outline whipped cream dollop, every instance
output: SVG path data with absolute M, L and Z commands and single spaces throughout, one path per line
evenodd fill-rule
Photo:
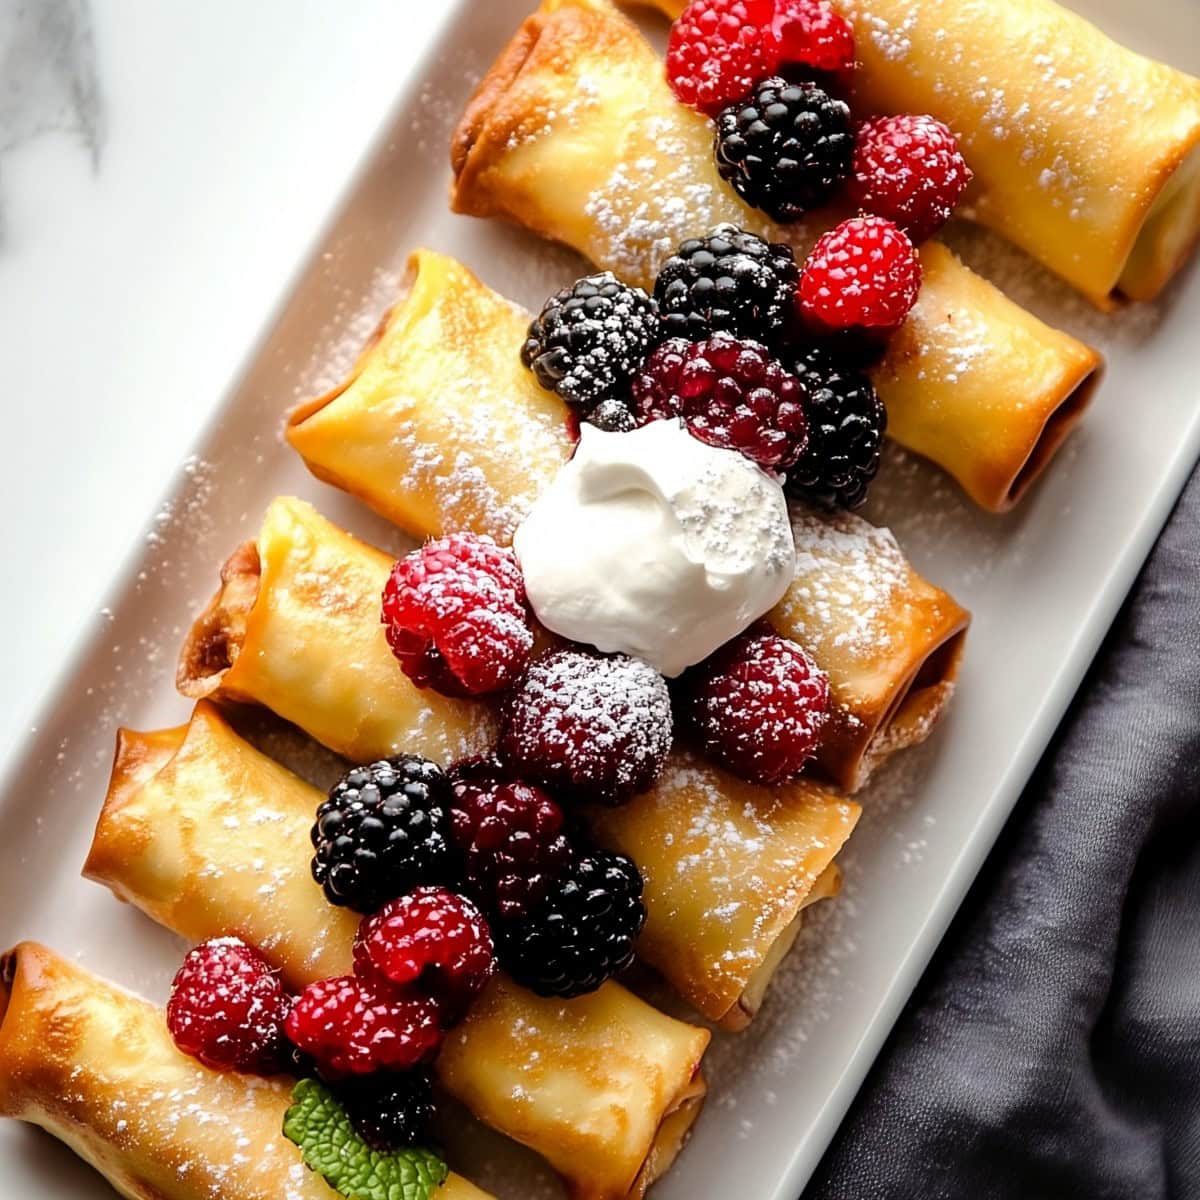
M 528 599 L 541 624 L 557 634 L 605 651 L 637 655 L 669 677 L 706 657 L 773 607 L 793 579 L 795 549 L 782 486 L 739 452 L 710 446 L 689 434 L 680 420 L 665 420 L 628 432 L 606 432 L 584 423 L 578 448 L 517 530 L 513 545 L 524 574 Z

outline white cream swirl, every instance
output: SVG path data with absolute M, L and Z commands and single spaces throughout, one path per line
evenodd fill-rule
M 553 632 L 604 651 L 636 655 L 671 677 L 707 656 L 773 607 L 785 593 L 794 573 L 794 546 L 785 498 L 780 484 L 736 451 L 712 447 L 691 436 L 679 420 L 658 421 L 631 432 L 608 433 L 584 423 L 579 447 L 518 529 L 513 540 L 531 606 L 542 624 Z

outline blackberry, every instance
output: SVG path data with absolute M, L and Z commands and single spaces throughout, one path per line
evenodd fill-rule
M 435 1112 L 435 1105 L 430 1074 L 425 1068 L 404 1072 L 386 1072 L 351 1078 L 336 1086 L 336 1093 L 358 1134 L 374 1149 L 383 1152 L 420 1144 L 425 1138 Z
M 665 336 L 704 340 L 714 331 L 722 330 L 772 343 L 787 335 L 800 271 L 790 246 L 769 243 L 728 223 L 716 226 L 705 236 L 684 241 L 661 269 L 654 288 Z
M 624 855 L 594 850 L 576 859 L 556 880 L 543 903 L 523 919 L 501 924 L 498 933 L 500 961 L 518 983 L 543 996 L 573 997 L 596 990 L 611 976 L 627 968 L 633 960 L 635 943 L 647 916 L 642 899 L 643 881 L 634 863 Z
M 573 851 L 563 811 L 551 797 L 535 786 L 506 778 L 498 765 L 486 760 L 473 760 L 457 765 L 451 772 L 455 796 L 452 812 L 453 838 L 462 857 L 465 885 L 487 909 L 504 921 L 523 917 L 544 900 L 552 885 L 572 859 Z
M 612 397 L 603 400 L 593 408 L 586 419 L 588 423 L 608 432 L 628 432 L 638 427 L 638 419 L 629 404 L 623 400 Z
M 856 508 L 862 504 L 879 467 L 887 423 L 886 410 L 867 375 L 831 359 L 820 344 L 802 353 L 793 370 L 807 390 L 808 448 L 788 474 L 784 490 L 796 497 L 828 507 Z
M 778 75 L 759 82 L 747 99 L 723 109 L 717 120 L 716 151 L 718 170 L 744 200 L 780 222 L 792 221 L 827 201 L 850 172 L 854 150 L 854 139 L 849 107 L 812 81 L 790 83 Z
M 623 284 L 609 271 L 584 277 L 551 298 L 531 324 L 520 357 L 544 388 L 555 392 L 567 403 L 589 412 L 601 399 L 618 394 L 658 339 L 659 322 L 655 303 L 643 290 Z
M 350 769 L 334 787 L 317 811 L 311 838 L 316 851 L 312 864 L 313 876 L 331 903 L 367 913 L 418 885 L 452 882 L 453 854 L 450 839 L 449 810 L 452 794 L 448 778 L 437 764 L 415 755 L 402 755 Z

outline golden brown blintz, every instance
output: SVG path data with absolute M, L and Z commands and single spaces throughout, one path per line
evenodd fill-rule
M 292 413 L 286 434 L 316 476 L 342 485 L 413 536 L 427 537 L 455 529 L 489 533 L 504 542 L 569 454 L 566 407 L 519 364 L 519 350 L 530 316 L 489 289 L 457 261 L 424 249 L 411 255 L 401 295 L 343 385 Z M 917 575 L 890 534 L 852 516 L 831 517 L 796 509 L 793 522 L 799 559 L 796 581 L 771 617 L 782 631 L 807 646 L 830 677 L 835 713 L 819 754 L 820 767 L 838 786 L 854 792 L 884 757 L 926 737 L 952 693 L 969 615 L 951 597 Z M 494 439 L 471 433 L 478 413 L 499 417 Z
M 680 242 L 725 221 L 806 252 L 817 235 L 842 214 L 825 213 L 799 225 L 778 226 L 742 202 L 716 171 L 710 121 L 673 98 L 660 59 L 636 28 L 606 0 L 544 0 L 486 74 L 460 122 L 452 146 L 454 208 L 469 215 L 505 217 L 570 246 L 627 281 L 649 287 L 662 263 Z M 873 378 L 889 412 L 889 434 L 903 445 L 938 462 L 982 507 L 999 512 L 1012 507 L 1040 472 L 1085 408 L 1101 358 L 1094 350 L 1033 317 L 969 270 L 938 242 L 922 247 L 923 284 L 918 302 Z
M 97 1169 L 121 1195 L 133 1200 L 335 1200 L 339 1194 L 304 1166 L 299 1149 L 281 1133 L 293 1081 L 280 1076 L 270 1079 L 213 1071 L 176 1049 L 161 1010 L 34 943 L 26 942 L 0 956 L 0 1114 L 43 1127 Z M 489 1200 L 485 1193 L 453 1174 L 438 1192 L 439 1200 Z
M 333 751 L 362 763 L 404 750 L 447 762 L 445 732 L 488 708 L 452 701 L 429 689 L 419 694 L 422 715 L 414 719 L 415 690 L 401 674 L 379 630 L 378 597 L 386 567 L 377 578 L 341 560 L 348 553 L 360 564 L 378 554 L 340 531 L 297 500 L 276 500 L 265 520 L 259 543 L 299 521 L 307 536 L 273 546 L 269 555 L 238 550 L 236 571 L 227 562 L 221 589 L 187 638 L 180 666 L 180 684 L 186 694 L 259 701 L 304 727 Z M 741 1022 L 754 1008 L 742 994 L 762 995 L 762 964 L 778 960 L 773 951 L 811 897 L 823 894 L 818 882 L 850 834 L 860 814 L 859 806 L 827 787 L 806 779 L 774 789 L 749 786 L 677 751 L 662 778 L 646 796 L 605 816 L 596 831 L 630 855 L 646 875 L 646 957 L 680 993 L 711 1019 Z M 708 871 L 692 845 L 672 833 L 685 806 L 691 806 L 720 849 L 723 835 L 749 821 L 756 837 L 721 848 Z M 278 635 L 249 654 L 242 640 L 243 617 L 223 615 L 248 606 L 254 624 L 278 626 Z M 236 665 L 238 690 L 228 693 L 220 663 L 197 660 L 197 648 L 211 641 Z M 681 878 L 701 901 L 680 913 L 671 898 Z M 245 564 L 272 557 L 274 572 L 257 577 Z M 307 576 L 304 589 L 278 588 L 302 569 Z M 346 589 L 351 578 L 371 587 L 365 598 Z M 743 864 L 735 871 L 720 859 L 727 852 Z M 730 920 L 729 914 L 756 912 L 759 920 Z M 269 614 L 277 605 L 288 614 L 289 624 Z M 371 720 L 362 722 L 358 715 L 369 698 Z M 386 683 L 394 672 L 404 685 L 391 690 Z M 230 590 L 238 598 L 235 606 L 223 599 Z M 366 698 L 355 689 L 371 680 Z
M 84 872 L 167 927 L 195 941 L 235 933 L 260 949 L 294 988 L 349 968 L 357 916 L 330 904 L 311 877 L 309 829 L 323 795 L 239 738 L 211 704 L 201 701 L 186 728 L 158 733 L 122 731 L 110 786 Z M 443 1086 L 487 1124 L 542 1154 L 564 1176 L 576 1197 L 601 1200 L 638 1196 L 655 1174 L 646 1164 L 670 1165 L 698 1112 L 706 1090 L 699 1069 L 709 1032 L 663 1015 L 614 982 L 570 1001 L 541 999 L 505 979 L 496 979 L 453 1033 L 434 1068 Z
M 975 177 L 962 211 L 1010 239 L 1105 308 L 1117 294 L 1137 300 L 1152 299 L 1186 261 L 1200 233 L 1200 80 L 1125 48 L 1082 17 L 1052 0 L 831 0 L 854 25 L 856 40 L 855 102 L 861 113 L 930 113 L 954 128 Z M 684 9 L 684 0 L 640 0 L 674 19 Z

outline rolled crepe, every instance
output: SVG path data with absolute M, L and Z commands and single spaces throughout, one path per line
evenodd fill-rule
M 304 1166 L 299 1149 L 282 1134 L 283 1117 L 290 1102 L 291 1081 L 211 1071 L 176 1048 L 159 1009 L 36 944 L 26 942 L 0 957 L 0 1114 L 37 1124 L 64 1142 L 130 1200 L 335 1200 L 339 1194 Z M 488 1200 L 486 1194 L 453 1174 L 437 1192 L 438 1200 Z
M 299 408 L 290 417 L 286 435 L 316 476 L 346 488 L 416 538 L 469 528 L 508 542 L 517 523 L 571 452 L 565 405 L 520 365 L 518 353 L 530 316 L 479 282 L 461 263 L 428 250 L 411 255 L 402 294 L 343 384 Z M 818 756 L 823 771 L 844 790 L 855 791 L 885 756 L 927 736 L 952 692 L 968 617 L 959 604 L 912 571 L 890 534 L 853 517 L 830 518 L 798 512 L 794 526 L 800 559 L 796 582 L 772 619 L 810 650 L 830 676 L 836 716 Z M 451 476 L 474 481 L 470 489 L 431 481 L 429 463 L 453 464 Z M 494 439 L 459 434 L 477 423 L 496 428 Z
M 628 281 L 649 287 L 661 264 L 680 242 L 726 220 L 804 253 L 833 213 L 798 226 L 778 226 L 744 204 L 716 172 L 710 121 L 676 101 L 665 80 L 662 61 L 633 25 L 604 0 L 544 0 L 482 80 L 460 123 L 452 146 L 454 208 L 470 215 L 505 217 L 573 247 Z M 1010 509 L 1039 474 L 1087 405 L 1100 358 L 1093 349 L 1039 321 L 971 272 L 938 242 L 922 247 L 923 286 L 917 304 L 873 377 L 889 413 L 889 436 L 946 469 L 978 504 L 995 512 Z
M 741 993 L 761 994 L 763 965 L 777 961 L 772 952 L 812 895 L 822 895 L 816 882 L 831 864 L 858 819 L 860 808 L 831 790 L 808 780 L 780 788 L 756 788 L 676 753 L 663 779 L 640 802 L 617 809 L 595 828 L 605 842 L 619 844 L 647 875 L 645 956 L 688 1001 L 713 1020 L 744 1021 L 754 1007 Z M 364 762 L 402 749 L 437 758 L 445 745 L 441 732 L 451 701 L 433 691 L 424 691 L 425 719 L 412 721 L 409 693 L 371 688 L 372 720 L 367 726 L 355 719 L 363 697 L 353 695 L 360 680 L 384 679 L 395 665 L 384 639 L 347 626 L 347 613 L 377 629 L 379 595 L 388 565 L 295 500 L 278 500 L 264 523 L 264 533 L 285 524 L 274 511 L 303 512 L 304 529 L 327 546 L 302 545 L 297 551 L 306 563 L 320 563 L 329 576 L 311 572 L 301 612 L 293 589 L 282 600 L 294 621 L 292 638 L 281 637 L 271 652 L 248 653 L 238 647 L 238 621 L 215 628 L 212 617 L 227 610 L 221 594 L 229 589 L 254 612 L 277 604 L 267 578 L 259 588 L 226 565 L 223 588 L 187 640 L 179 669 L 185 693 L 225 696 L 221 670 L 195 676 L 193 646 L 208 641 L 225 646 L 241 671 L 237 698 L 264 699 L 285 694 L 275 656 L 283 655 L 282 672 L 304 708 L 305 726 L 333 751 Z M 757 832 L 756 858 L 744 874 L 721 866 L 722 842 L 748 821 Z M 689 805 L 706 813 L 703 831 L 710 831 L 715 851 L 708 859 L 677 834 L 677 816 Z M 360 579 L 370 601 L 343 592 L 336 611 L 323 602 L 337 580 Z M 680 912 L 674 900 L 676 882 L 682 878 L 705 901 Z M 274 554 L 277 580 L 297 573 Z M 338 552 L 357 556 L 352 569 L 339 563 Z M 239 563 L 252 563 L 257 556 L 238 551 Z M 344 714 L 337 705 L 347 695 L 354 699 Z
M 495 738 L 493 716 L 487 707 L 438 697 L 437 703 L 410 682 L 389 650 L 379 616 L 382 590 L 394 559 L 327 522 L 308 503 L 282 498 L 271 504 L 257 539 L 240 546 L 222 567 L 222 587 L 189 632 L 177 673 L 179 691 L 193 700 L 213 696 L 263 705 L 351 759 L 361 762 L 396 753 L 419 743 L 425 755 L 443 763 L 485 750 Z
M 962 212 L 1009 238 L 1100 305 L 1107 308 L 1116 292 L 1135 300 L 1152 299 L 1186 260 L 1200 233 L 1200 80 L 1124 48 L 1074 12 L 1048 0 L 832 0 L 854 25 L 860 69 L 855 74 L 855 102 L 862 112 L 930 112 L 955 129 L 975 177 Z M 641 0 L 676 18 L 686 0 Z
M 154 733 L 120 732 L 113 775 L 84 872 L 167 927 L 195 940 L 235 933 L 260 949 L 293 987 L 349 970 L 356 917 L 329 904 L 311 878 L 309 830 L 322 794 L 237 737 L 211 704 L 201 702 L 185 727 Z M 493 982 L 450 1038 L 434 1069 L 443 1085 L 483 1121 L 537 1151 L 562 1173 L 575 1196 L 594 1200 L 639 1197 L 655 1176 L 647 1162 L 670 1165 L 698 1113 L 706 1089 L 698 1067 L 709 1038 L 707 1031 L 665 1016 L 613 982 L 575 1001 L 542 1000 L 504 978 Z

